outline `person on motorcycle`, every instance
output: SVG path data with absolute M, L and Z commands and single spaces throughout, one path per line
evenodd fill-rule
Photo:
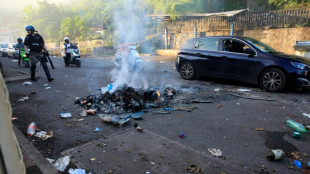
M 17 50 L 18 48 L 19 53 L 18 66 L 20 66 L 21 56 L 20 52 L 22 48 L 23 49 L 24 49 L 24 45 L 23 40 L 22 38 L 18 38 L 17 40 L 18 42 L 16 46 Z
M 27 27 L 26 25 L 27 36 L 25 37 L 24 46 L 25 51 L 27 56 L 30 59 L 31 63 L 30 71 L 31 75 L 31 80 L 33 81 L 37 81 L 36 77 L 35 79 L 36 64 L 40 61 L 41 64 L 44 70 L 47 77 L 47 80 L 50 82 L 54 80 L 54 78 L 52 78 L 47 65 L 46 63 L 47 61 L 44 56 L 42 50 L 46 51 L 46 46 L 45 48 L 43 37 L 36 32 L 34 27 L 30 25 L 28 25 Z M 30 52 L 28 52 L 28 49 L 30 49 Z
M 71 47 L 74 45 L 70 42 L 68 37 L 65 37 L 64 40 L 65 44 L 64 42 L 64 51 L 66 56 L 65 57 L 65 67 L 69 66 L 69 62 L 70 62 L 71 55 L 70 50 L 71 52 Z

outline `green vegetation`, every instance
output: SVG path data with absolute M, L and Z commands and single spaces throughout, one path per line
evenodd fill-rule
M 116 33 L 118 33 L 116 25 L 118 21 L 114 21 L 113 16 L 113 12 L 117 12 L 125 9 L 124 4 L 129 0 L 82 0 L 74 1 L 70 5 L 66 4 L 62 4 L 58 5 L 49 3 L 46 1 L 37 1 L 38 7 L 35 8 L 29 5 L 24 7 L 22 17 L 17 19 L 18 27 L 14 26 L 15 28 L 20 28 L 22 32 L 21 34 L 24 35 L 24 26 L 31 24 L 43 35 L 46 41 L 60 43 L 66 35 L 73 40 L 81 40 L 104 39 L 106 46 L 111 46 L 113 44 Z M 177 14 L 192 13 L 205 13 L 235 10 L 247 8 L 248 0 L 162 0 L 143 0 L 144 4 L 140 5 L 142 1 L 133 0 L 133 3 L 139 3 L 139 8 L 136 12 L 136 19 L 137 23 L 145 22 L 146 14 L 170 14 L 174 20 Z M 268 3 L 271 9 L 284 9 L 303 6 L 310 4 L 310 0 L 260 0 L 256 2 Z M 157 34 L 158 26 L 150 21 L 146 22 L 146 28 L 140 36 L 135 39 L 144 40 L 147 38 L 140 38 L 146 36 L 153 36 Z M 9 25 L 13 28 L 12 21 Z M 119 14 L 123 16 L 127 14 Z

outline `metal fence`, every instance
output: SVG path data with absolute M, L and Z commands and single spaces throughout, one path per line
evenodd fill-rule
M 250 29 L 273 28 L 277 28 L 300 27 L 305 27 L 310 26 L 310 8 L 300 8 L 298 9 L 283 10 L 258 13 L 251 13 L 239 14 L 234 17 L 235 30 Z M 207 24 L 208 30 L 230 30 L 231 24 L 232 21 L 230 17 L 212 17 L 210 18 L 199 19 L 199 21 L 204 20 L 204 23 Z

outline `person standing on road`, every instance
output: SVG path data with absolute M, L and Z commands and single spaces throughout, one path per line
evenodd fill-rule
M 42 50 L 46 51 L 46 49 L 44 43 L 43 37 L 37 33 L 35 33 L 35 29 L 33 26 L 29 25 L 27 26 L 26 27 L 27 35 L 24 42 L 24 47 L 25 51 L 31 62 L 30 72 L 31 74 L 31 80 L 33 81 L 37 81 L 36 77 L 35 79 L 36 64 L 40 61 L 41 64 L 44 70 L 47 77 L 47 80 L 50 82 L 54 80 L 54 78 L 52 78 L 47 65 L 46 62 L 47 62 L 46 57 L 44 57 Z M 28 49 L 30 49 L 30 52 L 28 52 Z
M 17 40 L 18 42 L 16 46 L 17 50 L 18 48 L 19 53 L 18 66 L 20 66 L 21 56 L 21 52 L 20 54 L 21 49 L 24 49 L 23 39 L 22 38 L 18 38 Z
M 65 58 L 65 67 L 69 66 L 70 59 L 71 57 L 71 52 L 70 54 L 71 50 L 72 45 L 73 46 L 71 42 L 70 42 L 68 37 L 65 37 L 64 39 L 65 43 L 64 44 Z

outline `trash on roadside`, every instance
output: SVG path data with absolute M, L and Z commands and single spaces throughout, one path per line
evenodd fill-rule
M 181 139 L 185 136 L 184 132 L 182 132 L 179 134 L 179 138 L 181 138 Z
M 294 152 L 291 152 L 291 155 L 293 159 L 298 160 L 299 160 L 301 156 L 300 157 L 300 152 L 298 151 Z
M 27 81 L 22 84 L 23 85 L 32 85 L 33 83 L 29 81 Z
M 89 159 L 92 161 L 93 161 L 97 160 L 94 158 Z
M 72 114 L 70 113 L 60 113 L 61 117 L 64 118 L 71 118 L 72 116 Z
M 18 62 L 18 60 L 12 60 L 12 62 Z
M 33 122 L 31 122 L 27 129 L 27 135 L 30 136 L 34 135 L 36 131 L 37 127 L 36 129 L 36 124 Z
M 31 94 L 36 94 L 36 91 L 32 91 Z
M 85 114 L 91 115 L 95 115 L 96 113 L 96 109 L 89 109 L 85 111 L 87 113 Z
M 218 92 L 222 90 L 221 88 L 217 88 L 213 90 L 216 92 Z
M 216 108 L 219 108 L 223 106 L 219 104 L 219 105 L 216 106 Z
M 303 113 L 303 115 L 309 118 L 310 118 L 310 114 L 306 113 Z
M 81 117 L 86 117 L 87 115 L 86 111 L 84 109 L 80 114 Z
M 264 128 L 256 128 L 253 130 L 258 131 L 264 131 Z
M 47 84 L 43 84 L 39 86 L 43 87 L 47 87 L 49 85 Z
M 208 148 L 208 150 L 211 154 L 212 156 L 217 157 L 221 157 L 222 155 L 222 151 L 218 149 L 210 148 Z
M 193 173 L 198 174 L 199 174 L 203 172 L 201 168 L 200 168 L 195 165 L 192 165 L 186 169 L 188 172 L 188 174 L 195 174 Z
M 143 132 L 143 128 L 138 125 L 138 123 L 134 123 L 134 127 L 137 131 L 142 133 Z
M 47 159 L 58 171 L 63 172 L 64 172 L 64 171 L 69 164 L 70 162 L 70 156 L 64 156 L 66 157 L 62 157 L 58 158 L 55 162 L 55 160 Z
M 29 100 L 29 97 L 27 96 L 25 96 L 21 98 L 16 102 L 24 102 L 25 100 Z
M 46 89 L 51 89 L 51 87 L 47 87 L 44 89 L 48 90 Z
M 307 125 L 306 124 L 305 129 L 310 130 L 310 125 Z
M 83 169 L 74 169 L 70 168 L 68 172 L 70 174 L 86 174 L 86 171 Z
M 121 126 L 126 123 L 132 118 L 128 117 L 124 118 L 120 118 L 117 116 L 110 116 L 102 114 L 103 115 L 99 115 L 100 119 L 105 122 L 107 123 L 111 123 L 116 125 L 120 125 Z
M 11 120 L 17 120 L 19 118 L 17 117 L 12 117 Z
M 299 168 L 301 168 L 302 165 L 300 161 L 296 160 L 294 160 L 294 164 Z
M 77 122 L 84 121 L 84 119 L 83 119 L 71 119 L 74 121 L 79 121 Z
M 274 149 L 276 150 L 271 150 L 269 151 L 267 156 L 266 157 L 267 159 L 272 160 L 279 160 L 284 158 L 285 156 L 285 154 L 283 150 L 281 149 Z
M 44 131 L 39 131 L 41 132 L 37 132 L 34 136 L 35 136 L 43 140 L 45 140 L 49 138 L 53 137 L 53 131 L 51 131 L 48 133 Z
M 303 125 L 299 123 L 292 120 L 288 120 L 287 119 L 286 124 L 293 129 L 298 132 L 303 133 L 307 132 L 307 131 Z
M 210 100 L 205 100 L 195 99 L 190 101 L 193 103 L 211 103 L 214 101 Z
M 303 135 L 299 132 L 295 131 L 292 133 L 292 137 L 297 138 L 301 138 L 302 136 Z
M 253 90 L 247 89 L 239 88 L 241 89 L 237 89 L 237 91 L 242 92 L 251 92 Z
M 102 129 L 98 128 L 97 128 L 93 131 L 96 132 L 98 132 Z

